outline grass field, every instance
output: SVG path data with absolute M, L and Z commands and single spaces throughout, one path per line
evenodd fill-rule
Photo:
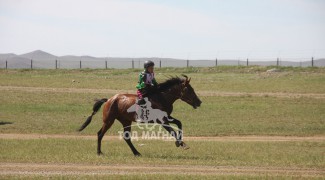
M 324 142 L 218 142 L 196 141 L 189 141 L 191 149 L 182 151 L 174 146 L 174 142 L 157 140 L 145 140 L 133 141 L 139 150 L 143 154 L 141 158 L 134 157 L 132 153 L 123 140 L 112 140 L 104 141 L 103 148 L 104 156 L 99 158 L 95 152 L 96 141 L 92 140 L 54 139 L 33 139 L 31 140 L 1 140 L 2 153 L 0 155 L 2 162 L 24 162 L 47 163 L 81 163 L 86 162 L 90 164 L 107 163 L 136 165 L 140 164 L 155 165 L 165 164 L 166 165 L 176 165 L 181 162 L 184 165 L 190 165 L 231 166 L 251 166 L 255 167 L 260 166 L 265 167 L 270 166 L 283 167 L 320 168 L 325 168 L 324 159 L 323 155 L 325 144 Z
M 192 78 L 191 83 L 202 101 L 202 107 L 195 110 L 183 102 L 176 101 L 173 116 L 182 121 L 185 137 L 191 136 L 224 137 L 233 136 L 237 137 L 254 136 L 309 137 L 301 141 L 247 141 L 190 141 L 186 142 L 191 148 L 185 151 L 175 147 L 174 142 L 157 140 L 147 140 L 133 141 L 143 156 L 139 158 L 134 157 L 124 141 L 115 139 L 104 140 L 103 147 L 104 156 L 100 157 L 96 155 L 96 140 L 90 139 L 49 138 L 45 139 L 0 138 L 0 162 L 0 179 L 24 178 L 29 179 L 48 177 L 74 179 L 120 178 L 125 179 L 159 178 L 222 179 L 266 179 L 325 178 L 324 151 L 325 141 L 309 141 L 314 137 L 325 137 L 325 68 L 280 68 L 281 72 L 266 74 L 266 70 L 274 67 L 214 67 L 212 68 L 168 68 L 156 69 L 157 80 L 161 82 L 171 76 L 186 74 Z M 93 122 L 81 134 L 75 131 L 90 114 L 94 98 L 110 97 L 117 92 L 135 92 L 138 70 L 131 69 L 119 70 L 112 69 L 104 70 L 0 70 L 0 134 L 40 134 L 77 135 L 95 135 L 102 123 L 100 114 L 95 116 Z M 85 173 L 90 167 L 111 166 L 121 166 L 121 171 Z M 112 127 L 106 135 L 117 136 L 122 127 L 120 123 L 116 121 Z M 71 164 L 67 169 L 80 165 L 85 167 L 79 171 L 74 169 L 67 173 L 59 168 L 60 164 Z M 28 169 L 24 171 L 21 166 L 13 163 L 34 163 L 40 166 L 35 170 Z M 58 170 L 53 172 L 42 164 L 58 165 Z M 16 166 L 20 171 L 9 173 L 7 167 Z M 165 166 L 185 169 L 173 172 Z M 130 168 L 134 166 L 143 166 L 140 172 Z M 161 170 L 147 168 L 161 164 Z M 52 173 L 44 174 L 43 171 Z

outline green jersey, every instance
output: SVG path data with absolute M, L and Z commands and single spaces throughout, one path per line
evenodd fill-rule
M 156 86 L 158 84 L 156 80 L 155 81 L 154 73 L 151 73 L 144 71 L 139 74 L 139 79 L 138 83 L 136 87 L 138 89 L 142 89 L 149 85 L 150 86 Z

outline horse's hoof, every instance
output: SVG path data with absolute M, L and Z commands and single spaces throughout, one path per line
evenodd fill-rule
M 182 146 L 180 146 L 184 149 L 182 150 L 186 150 L 190 148 L 191 147 L 187 146 L 184 142 Z
M 104 155 L 102 152 L 97 152 L 98 157 L 99 156 Z
M 177 147 L 181 147 L 179 146 L 183 147 L 187 145 L 182 141 L 177 141 L 175 142 L 176 146 Z
M 177 147 L 181 146 L 182 142 L 180 141 L 176 141 L 175 143 L 176 147 Z
M 135 157 L 139 157 L 143 156 L 139 153 L 134 154 Z
M 189 145 L 188 147 L 183 141 L 176 141 L 176 143 L 175 143 L 177 147 L 180 147 L 185 150 L 189 149 Z

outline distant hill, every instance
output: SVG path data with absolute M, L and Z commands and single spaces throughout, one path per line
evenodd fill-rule
M 5 60 L 11 57 L 14 57 L 18 55 L 11 53 L 7 53 L 5 54 L 0 54 L 0 60 Z
M 30 60 L 26 58 L 18 56 L 14 56 L 12 57 L 11 57 L 7 59 L 8 63 L 8 68 L 28 68 L 32 67 L 30 65 Z
M 37 50 L 35 51 L 24 54 L 19 55 L 19 57 L 28 58 L 26 59 L 42 60 L 54 60 L 58 57 L 48 53 L 41 50 Z
M 56 56 L 47 52 L 41 50 L 37 50 L 31 52 L 19 55 L 12 53 L 0 54 L 0 68 L 6 68 L 6 60 L 7 62 L 8 68 L 31 68 L 31 60 L 32 62 L 32 67 L 35 68 L 80 68 L 80 61 L 82 61 L 81 68 L 107 68 L 129 68 L 133 67 L 138 68 L 142 68 L 144 61 L 149 60 L 153 60 L 156 64 L 157 67 L 177 67 L 186 67 L 187 65 L 195 67 L 210 67 L 216 65 L 216 60 L 191 60 L 188 62 L 183 59 L 165 58 L 149 57 L 139 58 L 117 57 L 108 57 L 76 56 L 72 55 L 60 56 Z M 226 60 L 218 60 L 217 65 L 246 66 L 247 62 L 244 60 L 236 60 L 228 59 Z M 280 61 L 279 64 L 281 66 L 297 66 L 306 67 L 311 66 L 311 61 L 303 61 L 299 62 L 287 61 Z M 253 65 L 266 66 L 276 65 L 276 60 L 272 61 L 256 61 L 249 61 L 249 65 Z M 314 60 L 314 66 L 325 67 L 325 58 Z
M 102 61 L 105 59 L 103 58 L 99 58 L 88 56 L 77 56 L 70 55 L 66 56 L 62 56 L 57 58 L 62 61 L 68 60 L 66 61 L 98 61 L 98 60 Z
M 315 60 L 314 63 L 315 66 L 324 67 L 325 67 L 325 58 L 323 58 L 321 59 Z

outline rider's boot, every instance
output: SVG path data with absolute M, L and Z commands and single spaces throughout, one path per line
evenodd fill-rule
M 142 99 L 138 99 L 137 104 L 138 105 L 142 105 L 146 103 L 144 98 L 140 98 Z

